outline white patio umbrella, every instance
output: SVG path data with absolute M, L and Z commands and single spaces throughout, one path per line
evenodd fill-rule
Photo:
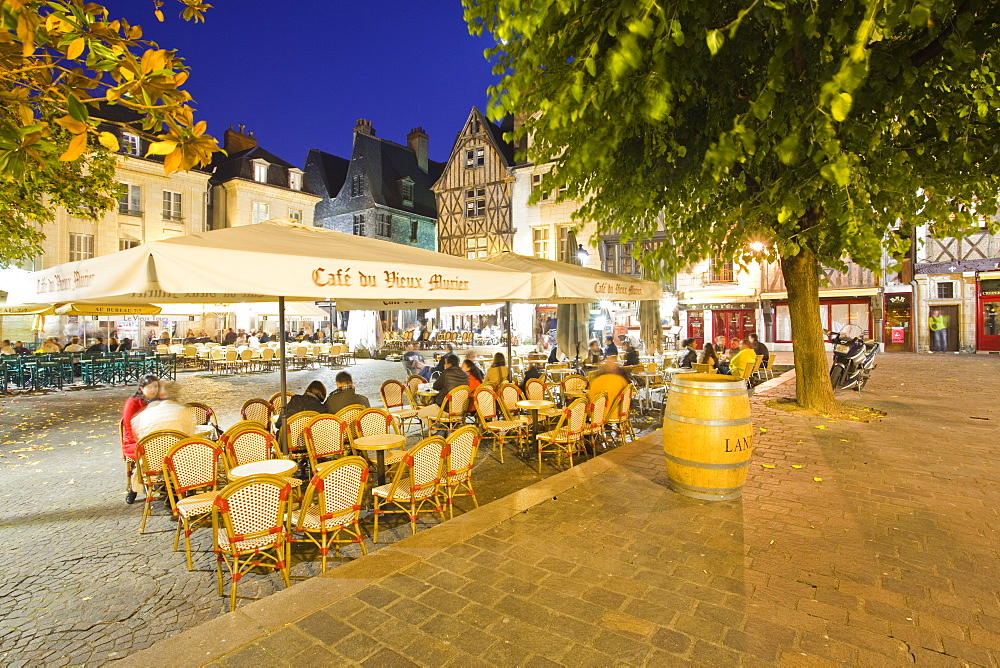
M 267 302 L 278 298 L 279 316 L 284 331 L 284 300 L 313 301 L 343 298 L 386 300 L 466 299 L 495 300 L 527 298 L 530 294 L 531 275 L 423 249 L 331 231 L 279 219 L 261 223 L 171 238 L 111 254 L 32 272 L 8 285 L 8 305 L 73 302 L 126 304 L 155 302 L 202 303 Z M 284 362 L 281 366 L 281 393 L 287 389 Z M 280 337 L 284 361 L 284 337 Z

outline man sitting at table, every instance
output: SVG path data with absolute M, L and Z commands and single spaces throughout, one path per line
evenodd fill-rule
M 437 416 L 447 394 L 456 387 L 469 384 L 468 374 L 460 368 L 460 362 L 457 355 L 449 354 L 443 358 L 444 372 L 434 381 L 433 388 L 438 393 L 433 399 L 433 403 L 420 409 L 418 415 L 422 420 L 427 421 Z
M 104 353 L 108 352 L 108 348 L 104 343 L 103 338 L 97 337 L 96 341 L 94 344 L 87 348 L 86 353 Z
M 743 339 L 740 344 L 740 351 L 732 357 L 730 361 L 730 375 L 739 377 L 743 377 L 745 368 L 748 366 L 752 367 L 756 360 L 756 353 L 753 348 L 753 346 L 749 339 Z
M 277 420 L 276 427 L 280 433 L 284 419 L 300 412 L 313 411 L 324 414 L 329 412 L 324 402 L 326 398 L 326 392 L 325 387 L 321 381 L 314 380 L 307 387 L 305 391 L 302 395 L 295 395 L 288 400 L 282 417 Z
M 596 339 L 594 339 L 589 342 L 588 350 L 584 360 L 586 364 L 599 364 L 603 356 L 603 352 L 600 346 L 600 342 Z
M 615 344 L 612 336 L 605 337 L 606 346 L 604 352 L 605 357 L 609 357 L 618 355 L 618 348 Z
M 676 366 L 679 368 L 692 368 L 692 364 L 697 362 L 697 352 L 695 346 L 695 339 L 689 338 L 682 341 L 682 350 L 676 355 Z
M 335 414 L 344 408 L 351 405 L 359 404 L 365 407 L 370 407 L 370 403 L 367 397 L 357 393 L 354 386 L 352 377 L 348 372 L 342 371 L 335 376 L 337 387 L 326 399 L 325 404 L 327 411 L 332 414 Z
M 194 434 L 195 422 L 193 411 L 178 401 L 176 387 L 173 383 L 165 383 L 161 381 L 159 385 L 159 391 L 158 400 L 151 401 L 147 408 L 136 415 L 131 421 L 132 431 L 136 439 L 140 440 L 153 432 L 168 430 L 178 431 L 190 437 Z

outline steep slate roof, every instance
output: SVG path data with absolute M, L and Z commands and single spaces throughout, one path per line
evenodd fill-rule
M 509 167 L 514 165 L 514 148 L 513 144 L 504 140 L 503 135 L 507 132 L 512 132 L 514 128 L 513 115 L 508 115 L 503 118 L 499 126 L 487 119 L 485 115 L 479 112 L 478 108 L 474 108 L 476 112 L 480 114 L 481 119 L 492 138 L 498 150 L 504 158 L 506 165 Z
M 363 156 L 365 171 L 375 203 L 381 205 L 404 211 L 411 211 L 419 215 L 433 218 L 437 216 L 434 196 L 430 188 L 443 171 L 444 163 L 428 160 L 428 171 L 424 172 L 418 165 L 415 153 L 408 147 L 389 141 L 357 132 L 354 139 L 354 157 Z M 400 181 L 407 176 L 414 181 L 414 200 L 412 206 L 403 207 Z
M 145 132 L 141 126 L 142 117 L 139 113 L 121 105 L 112 105 L 102 102 L 95 108 L 88 104 L 88 111 L 91 117 L 101 121 L 100 129 L 108 131 L 115 135 L 123 147 L 122 132 L 130 132 L 140 136 L 140 150 L 138 155 L 127 154 L 130 158 L 162 163 L 164 162 L 164 156 L 157 155 L 149 156 L 145 155 L 150 143 L 141 133 Z M 211 168 L 207 166 L 195 166 L 190 171 L 199 172 L 210 172 Z M 118 153 L 125 153 L 121 149 Z
M 288 169 L 297 169 L 294 165 L 267 151 L 259 146 L 251 148 L 228 155 L 218 153 L 213 156 L 213 160 L 209 167 L 213 173 L 211 180 L 212 184 L 220 184 L 238 178 L 249 180 L 254 180 L 253 159 L 265 160 L 269 164 L 267 184 L 285 188 L 289 188 Z M 310 192 L 304 183 L 303 192 Z
M 305 170 L 305 180 L 311 191 L 324 198 L 335 198 L 346 181 L 350 161 L 318 149 L 310 149 L 306 159 Z

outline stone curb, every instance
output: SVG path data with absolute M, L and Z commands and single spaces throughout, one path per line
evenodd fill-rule
M 652 433 L 527 487 L 402 540 L 273 594 L 164 640 L 119 661 L 115 665 L 142 668 L 149 666 L 193 667 L 205 665 L 289 624 L 293 623 L 441 551 L 490 529 L 529 509 L 614 468 L 644 452 L 660 441 L 661 431 Z

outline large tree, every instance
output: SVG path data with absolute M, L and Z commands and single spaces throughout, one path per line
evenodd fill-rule
M 190 73 L 178 55 L 142 38 L 142 29 L 122 19 L 112 19 L 104 6 L 80 0 L 0 0 L 0 213 L 0 265 L 38 255 L 46 223 L 52 221 L 56 207 L 64 207 L 71 215 L 95 219 L 116 204 L 118 196 L 114 154 L 119 148 L 115 135 L 103 129 L 93 113 L 101 103 L 119 105 L 135 112 L 139 129 L 152 141 L 150 153 L 164 156 L 164 170 L 169 173 L 208 163 L 217 147 L 215 139 L 205 134 L 205 124 L 194 120 L 190 95 L 181 88 Z M 180 0 L 184 20 L 201 21 L 209 5 L 200 0 Z M 162 0 L 154 0 L 150 7 L 162 22 Z
M 908 241 L 910 226 L 929 221 L 938 234 L 959 234 L 977 224 L 978 214 L 997 212 L 1000 160 L 997 75 L 1000 70 L 1000 3 L 990 0 L 616 0 L 462 0 L 472 33 L 491 33 L 497 45 L 486 52 L 501 80 L 491 91 L 491 114 L 514 113 L 526 119 L 521 131 L 532 138 L 527 157 L 535 163 L 554 162 L 554 175 L 546 190 L 566 186 L 565 197 L 583 201 L 578 216 L 596 221 L 602 232 L 621 232 L 625 239 L 649 238 L 659 225 L 671 241 L 640 258 L 646 268 L 662 276 L 684 269 L 697 259 L 721 255 L 741 261 L 780 261 L 788 293 L 800 405 L 823 410 L 834 409 L 819 315 L 820 266 L 843 268 L 848 260 L 878 271 L 883 248 L 897 254 Z M 765 251 L 751 252 L 750 242 L 765 243 Z

